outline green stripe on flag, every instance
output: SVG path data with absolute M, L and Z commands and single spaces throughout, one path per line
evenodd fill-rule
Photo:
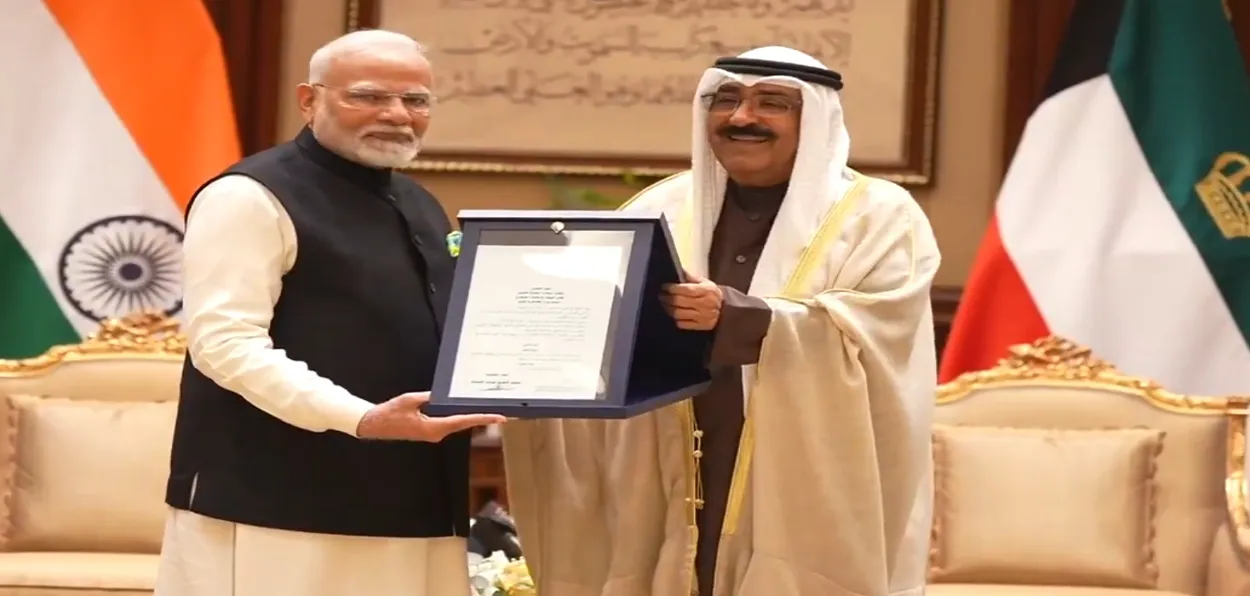
M 35 265 L 9 228 L 0 219 L 0 358 L 22 358 L 37 355 L 54 345 L 79 341 L 80 336 L 65 316 Z
M 1250 212 L 1244 193 L 1250 185 L 1250 150 L 1250 85 L 1234 34 L 1219 0 L 1126 0 L 1109 66 L 1110 78 L 1153 173 L 1204 260 L 1244 338 L 1250 338 Z M 1225 192 L 1202 192 L 1216 208 L 1210 209 L 1196 188 L 1213 174 L 1213 168 L 1218 168 L 1204 188 Z

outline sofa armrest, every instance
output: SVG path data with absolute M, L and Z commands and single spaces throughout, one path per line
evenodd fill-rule
M 1242 596 L 1250 594 L 1250 566 L 1246 563 L 1250 549 L 1250 532 L 1244 532 L 1239 537 L 1226 523 L 1218 531 L 1213 542 L 1208 564 L 1206 596 Z
M 1226 473 L 1224 487 L 1226 506 L 1226 521 L 1216 533 L 1208 561 L 1207 596 L 1239 596 L 1250 595 L 1250 511 L 1247 507 L 1246 460 L 1247 418 L 1247 398 L 1235 398 L 1230 401 L 1227 416 Z

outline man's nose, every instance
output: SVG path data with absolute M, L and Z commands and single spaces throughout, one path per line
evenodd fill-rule
M 379 119 L 387 124 L 404 125 L 411 123 L 413 119 L 411 112 L 405 107 L 399 98 L 392 98 L 379 115 Z
M 748 102 L 744 101 L 738 105 L 730 115 L 729 120 L 730 123 L 737 126 L 743 126 L 757 122 L 755 115 Z

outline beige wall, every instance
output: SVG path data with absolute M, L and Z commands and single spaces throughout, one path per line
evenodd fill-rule
M 962 285 L 987 222 L 1002 172 L 1001 144 L 1007 41 L 1008 3 L 995 0 L 948 0 L 945 4 L 945 18 L 942 49 L 935 182 L 931 187 L 914 192 L 930 216 L 944 254 L 944 263 L 938 277 L 939 285 Z M 420 177 L 453 214 L 461 208 L 542 208 L 550 203 L 548 188 L 539 177 L 518 175 L 426 173 Z M 306 76 L 307 59 L 319 45 L 342 33 L 344 0 L 287 0 L 283 84 L 290 90 Z M 296 133 L 303 123 L 295 107 L 293 92 L 284 99 L 280 114 L 281 137 L 285 138 Z M 599 183 L 610 189 L 611 181 L 590 179 L 579 183 Z

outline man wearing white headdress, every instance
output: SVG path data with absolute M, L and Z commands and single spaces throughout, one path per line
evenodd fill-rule
M 543 596 L 894 596 L 923 594 L 932 512 L 930 429 L 937 372 L 929 291 L 941 258 L 927 217 L 904 189 L 848 169 L 849 140 L 839 96 L 841 77 L 810 56 L 789 48 L 767 47 L 720 60 L 701 77 L 694 103 L 693 169 L 650 186 L 624 208 L 664 212 L 678 247 L 688 282 L 668 287 L 661 297 L 681 328 L 712 331 L 712 388 L 691 400 L 627 421 L 554 420 L 509 422 L 504 430 L 510 500 L 531 571 Z

